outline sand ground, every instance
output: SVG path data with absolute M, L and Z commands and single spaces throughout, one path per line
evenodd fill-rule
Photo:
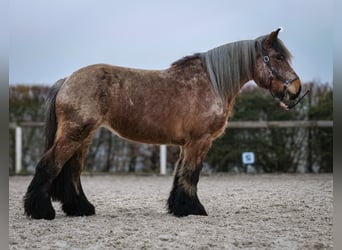
M 209 249 L 333 249 L 333 175 L 328 175 L 215 175 L 211 176 L 201 176 L 198 188 L 199 196 L 209 215 L 208 217 L 192 216 L 177 218 L 168 214 L 165 205 L 172 182 L 172 176 L 82 176 L 82 183 L 88 199 L 96 206 L 96 215 L 88 217 L 66 217 L 57 203 L 53 202 L 56 212 L 56 219 L 51 221 L 28 219 L 23 214 L 22 198 L 32 176 L 18 176 L 9 178 L 9 249 L 16 249 Z

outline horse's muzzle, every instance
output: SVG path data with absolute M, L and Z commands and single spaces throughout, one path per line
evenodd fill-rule
M 298 78 L 287 86 L 285 95 L 288 99 L 289 100 L 294 100 L 300 95 L 301 91 L 301 82 L 299 78 Z

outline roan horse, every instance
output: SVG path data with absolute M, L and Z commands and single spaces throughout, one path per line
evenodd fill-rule
M 301 82 L 290 65 L 290 53 L 278 38 L 279 29 L 254 40 L 239 41 L 223 45 L 206 52 L 187 56 L 173 63 L 170 68 L 163 70 L 145 70 L 120 67 L 103 64 L 92 65 L 80 69 L 68 77 L 60 80 L 52 87 L 47 102 L 47 109 L 45 153 L 37 165 L 35 174 L 24 197 L 24 207 L 26 215 L 35 219 L 55 219 L 55 212 L 50 199 L 61 201 L 63 211 L 70 216 L 95 215 L 95 208 L 87 199 L 82 189 L 80 177 L 86 155 L 94 134 L 99 127 L 108 128 L 121 137 L 130 140 L 144 143 L 178 145 L 180 149 L 180 155 L 176 165 L 172 190 L 167 202 L 168 212 L 176 216 L 203 215 L 207 214 L 197 195 L 197 185 L 203 161 L 213 141 L 223 133 L 227 125 L 227 120 L 233 105 L 233 101 L 242 86 L 250 80 L 254 80 L 258 86 L 268 89 L 273 96 L 279 99 L 284 108 L 291 108 L 301 90 Z

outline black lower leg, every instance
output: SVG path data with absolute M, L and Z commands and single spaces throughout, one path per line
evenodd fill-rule
M 95 213 L 95 207 L 89 202 L 84 193 L 81 184 L 80 179 L 78 180 L 77 191 L 74 186 L 73 190 L 72 188 L 72 193 L 69 194 L 64 201 L 62 205 L 62 208 L 65 213 L 69 216 L 87 216 L 94 215 Z
M 74 156 L 66 163 L 60 173 L 52 183 L 52 198 L 61 202 L 62 204 L 62 210 L 69 216 L 86 216 L 95 214 L 95 209 L 93 205 L 89 202 L 84 193 L 82 187 L 80 179 L 79 168 L 80 163 L 76 160 L 78 156 Z
M 197 192 L 197 185 L 201 168 L 201 166 L 198 166 L 195 171 L 183 171 L 183 174 L 180 174 L 181 171 L 177 170 L 174 180 L 172 189 L 170 195 L 168 199 L 168 212 L 176 216 L 180 217 L 190 215 L 207 215 L 205 209 L 198 199 Z
M 51 186 L 50 181 L 51 183 L 51 175 L 47 172 L 45 167 L 48 163 L 44 158 L 38 163 L 35 174 L 30 184 L 24 197 L 24 210 L 26 215 L 35 219 L 46 219 L 51 220 L 55 218 L 55 212 L 52 205 L 51 200 L 51 191 L 50 193 Z

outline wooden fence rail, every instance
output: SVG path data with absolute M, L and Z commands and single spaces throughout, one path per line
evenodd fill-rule
M 319 120 L 317 121 L 232 121 L 228 122 L 228 128 L 293 128 L 297 127 L 301 128 L 326 127 L 333 127 L 333 121 L 327 120 Z
M 297 127 L 301 128 L 326 127 L 333 127 L 333 121 L 331 120 L 321 120 L 311 121 L 309 120 L 301 121 L 295 120 L 297 121 L 229 121 L 228 124 L 228 128 L 243 128 L 241 129 L 249 128 L 293 128 Z M 22 122 L 17 124 L 15 123 L 11 123 L 9 124 L 9 128 L 14 129 L 18 126 L 23 127 L 42 127 L 44 126 L 44 122 Z

